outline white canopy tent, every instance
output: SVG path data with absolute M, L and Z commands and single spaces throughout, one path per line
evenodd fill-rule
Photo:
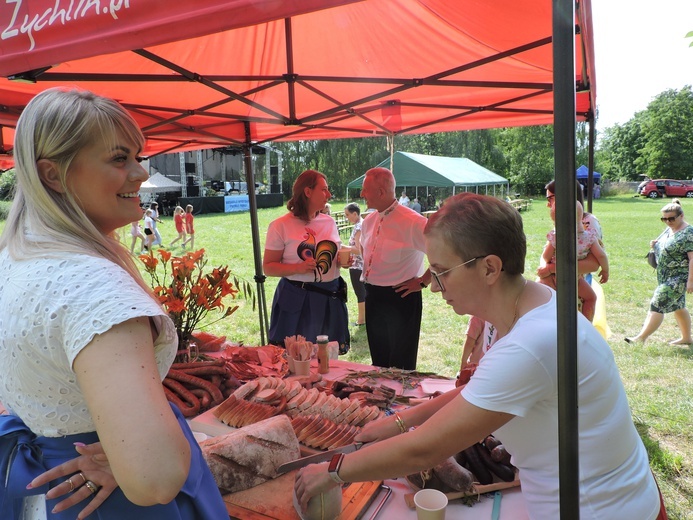
M 183 186 L 179 183 L 166 177 L 158 171 L 140 186 L 140 192 L 147 193 L 155 193 L 181 191 Z

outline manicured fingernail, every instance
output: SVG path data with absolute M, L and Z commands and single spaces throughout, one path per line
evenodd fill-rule
M 81 442 L 76 442 L 72 444 L 75 446 L 83 447 L 87 445 L 86 444 Z
M 32 483 L 30 482 L 26 487 L 26 489 L 32 489 L 33 487 Z

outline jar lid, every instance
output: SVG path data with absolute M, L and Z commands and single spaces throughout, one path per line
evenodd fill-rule
M 321 343 L 325 342 L 325 343 L 329 341 L 329 336 L 327 335 L 318 335 L 316 339 L 317 339 L 317 342 Z

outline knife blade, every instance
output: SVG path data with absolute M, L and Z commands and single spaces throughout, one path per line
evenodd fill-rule
M 362 442 L 357 442 L 348 445 L 305 457 L 283 464 L 276 470 L 279 475 L 293 470 L 298 469 L 310 464 L 328 461 L 336 454 L 341 453 L 347 454 L 355 451 L 361 448 L 365 444 Z

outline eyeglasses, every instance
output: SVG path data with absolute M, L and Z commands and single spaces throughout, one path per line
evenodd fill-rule
M 446 291 L 445 290 L 444 286 L 441 280 L 441 277 L 449 272 L 458 268 L 466 265 L 478 259 L 483 258 L 488 255 L 481 255 L 483 256 L 478 256 L 471 259 L 451 268 L 444 271 L 440 273 L 437 273 L 432 270 L 430 270 L 431 275 L 442 292 Z
M 662 217 L 659 219 L 663 222 L 668 222 L 670 223 L 675 221 L 680 215 L 676 215 L 678 216 L 670 217 Z
M 548 204 L 552 204 L 555 198 L 555 195 L 550 195 L 546 197 L 546 199 Z

